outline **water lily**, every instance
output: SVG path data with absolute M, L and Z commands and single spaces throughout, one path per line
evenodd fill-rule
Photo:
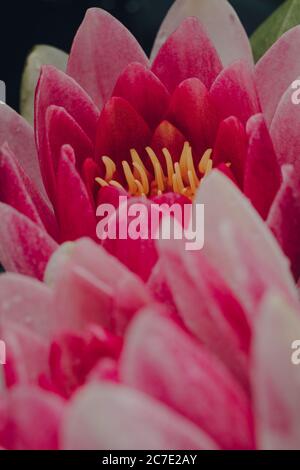
M 207 242 L 203 251 L 187 252 L 179 240 L 159 242 L 160 264 L 147 284 L 89 238 L 65 244 L 53 255 L 46 269 L 45 283 L 19 274 L 5 273 L 0 278 L 0 334 L 7 344 L 7 363 L 3 370 L 3 386 L 0 403 L 0 444 L 5 448 L 126 449 L 134 448 L 185 449 L 216 449 L 291 448 L 300 445 L 296 399 L 299 389 L 296 369 L 289 360 L 291 342 L 300 330 L 297 291 L 286 260 L 273 236 L 249 203 L 226 177 L 214 171 L 200 187 L 197 198 L 207 203 L 210 215 L 207 221 Z M 41 423 L 38 433 L 32 432 L 37 418 Z M 130 423 L 131 433 L 126 432 Z
M 46 263 L 58 244 L 85 236 L 96 239 L 96 207 L 99 202 L 115 199 L 120 192 L 152 201 L 155 197 L 167 202 L 178 200 L 187 202 L 193 199 L 201 180 L 214 168 L 219 168 L 243 190 L 247 152 L 247 140 L 245 125 L 249 118 L 260 111 L 253 75 L 253 62 L 250 46 L 243 28 L 231 6 L 226 2 L 189 2 L 175 1 L 158 34 L 150 61 L 130 33 L 108 13 L 97 8 L 89 10 L 75 37 L 71 50 L 66 73 L 52 66 L 43 65 L 35 95 L 35 114 L 34 133 L 29 125 L 9 107 L 2 103 L 0 117 L 1 167 L 1 228 L 0 259 L 6 270 L 20 272 L 42 279 Z M 148 278 L 156 261 L 156 255 L 145 271 L 130 265 L 122 246 L 106 246 L 144 280 Z M 220 35 L 220 30 L 226 37 L 226 49 Z M 140 258 L 139 249 L 135 247 L 136 259 Z

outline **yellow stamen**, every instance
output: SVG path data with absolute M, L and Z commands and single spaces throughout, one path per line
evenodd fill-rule
M 200 161 L 199 166 L 199 171 L 203 174 L 205 174 L 206 169 L 209 161 L 211 157 L 212 151 L 211 149 L 207 149 L 203 155 Z
M 145 149 L 153 168 L 152 174 L 148 171 L 138 152 L 134 149 L 130 150 L 132 162 L 131 166 L 127 161 L 122 161 L 122 167 L 128 188 L 123 188 L 121 183 L 112 179 L 117 171 L 115 163 L 107 156 L 102 157 L 106 172 L 105 179 L 101 178 L 96 178 L 96 180 L 101 187 L 108 186 L 112 186 L 121 189 L 125 189 L 133 196 L 148 196 L 160 195 L 168 191 L 172 191 L 176 193 L 184 195 L 192 200 L 202 179 L 212 171 L 213 165 L 211 158 L 212 150 L 208 148 L 203 155 L 197 167 L 195 167 L 193 156 L 192 149 L 189 143 L 185 141 L 179 161 L 174 163 L 172 156 L 167 148 L 163 148 L 162 151 L 166 164 L 167 175 L 165 175 L 162 165 L 153 149 L 149 147 Z
M 105 166 L 106 173 L 105 177 L 105 181 L 107 181 L 109 182 L 113 177 L 116 171 L 116 166 L 112 159 L 106 156 L 104 156 L 103 155 L 102 160 Z

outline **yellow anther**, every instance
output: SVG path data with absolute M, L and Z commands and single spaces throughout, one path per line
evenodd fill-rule
M 173 163 L 171 155 L 167 148 L 163 148 L 162 151 L 163 154 L 165 158 L 167 169 L 167 175 L 168 185 L 171 189 L 173 181 L 174 180 L 172 180 L 174 172 Z
M 206 170 L 205 171 L 205 175 L 203 176 L 208 176 L 208 175 L 212 170 L 213 164 L 212 160 L 209 160 L 207 164 Z
M 136 179 L 135 182 L 138 190 L 138 194 L 136 195 L 145 196 L 144 188 L 140 181 Z
M 142 185 L 143 189 L 143 193 L 146 195 L 148 195 L 149 191 L 149 180 L 145 170 L 140 164 L 135 161 L 134 160 L 133 165 L 134 167 L 137 171 L 140 178 L 140 181 Z
M 109 184 L 109 185 L 114 187 L 118 189 L 124 190 L 124 188 L 118 181 L 112 180 L 111 180 Z
M 178 162 L 174 164 L 175 169 L 175 173 L 177 180 L 177 182 L 178 192 L 181 193 L 183 192 L 185 188 L 182 177 L 179 163 Z
M 137 188 L 136 187 L 135 179 L 130 167 L 127 161 L 123 161 L 122 164 L 124 173 L 128 186 L 129 192 L 132 192 L 130 193 L 135 194 Z
M 205 174 L 208 163 L 209 162 L 211 157 L 212 151 L 211 149 L 207 149 L 203 155 L 200 161 L 199 166 L 199 171 L 203 174 Z
M 149 147 L 147 147 L 146 150 L 147 154 L 148 154 L 150 159 L 153 166 L 155 178 L 157 185 L 158 190 L 162 191 L 163 192 L 165 188 L 164 183 L 164 176 L 162 168 L 160 163 L 154 151 Z
M 131 149 L 130 152 L 132 160 L 133 163 L 137 163 L 141 168 L 143 168 L 144 171 L 147 175 L 147 170 L 137 151 L 135 149 Z
M 188 174 L 189 184 L 193 195 L 194 194 L 196 193 L 197 185 L 195 180 L 192 171 L 188 171 Z
M 116 171 L 116 166 L 112 159 L 106 156 L 103 156 L 102 158 L 103 164 L 104 162 L 106 172 L 105 179 L 108 182 L 112 179 Z
M 99 177 L 97 177 L 96 179 L 95 177 L 95 181 L 102 187 L 106 187 L 110 185 L 103 179 Z

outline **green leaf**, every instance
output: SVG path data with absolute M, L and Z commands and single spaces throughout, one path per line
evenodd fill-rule
M 287 0 L 263 23 L 262 23 L 252 36 L 251 40 L 255 61 L 259 60 L 262 56 L 276 41 L 280 37 L 287 31 L 300 23 L 300 0 Z

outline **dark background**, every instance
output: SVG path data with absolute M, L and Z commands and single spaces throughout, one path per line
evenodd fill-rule
M 1 69 L 0 78 L 6 82 L 7 90 L 7 103 L 15 109 L 18 109 L 19 101 L 19 90 L 22 71 L 26 57 L 35 44 L 47 44 L 55 46 L 68 52 L 72 43 L 72 39 L 83 18 L 86 9 L 93 6 L 101 7 L 107 10 L 124 23 L 136 37 L 146 51 L 150 51 L 155 35 L 162 20 L 173 0 L 101 0 L 97 1 L 79 0 L 25 0 L 17 2 L 1 1 L 1 25 L 0 29 L 1 47 Z M 277 7 L 281 4 L 283 0 L 231 0 L 249 34 Z

